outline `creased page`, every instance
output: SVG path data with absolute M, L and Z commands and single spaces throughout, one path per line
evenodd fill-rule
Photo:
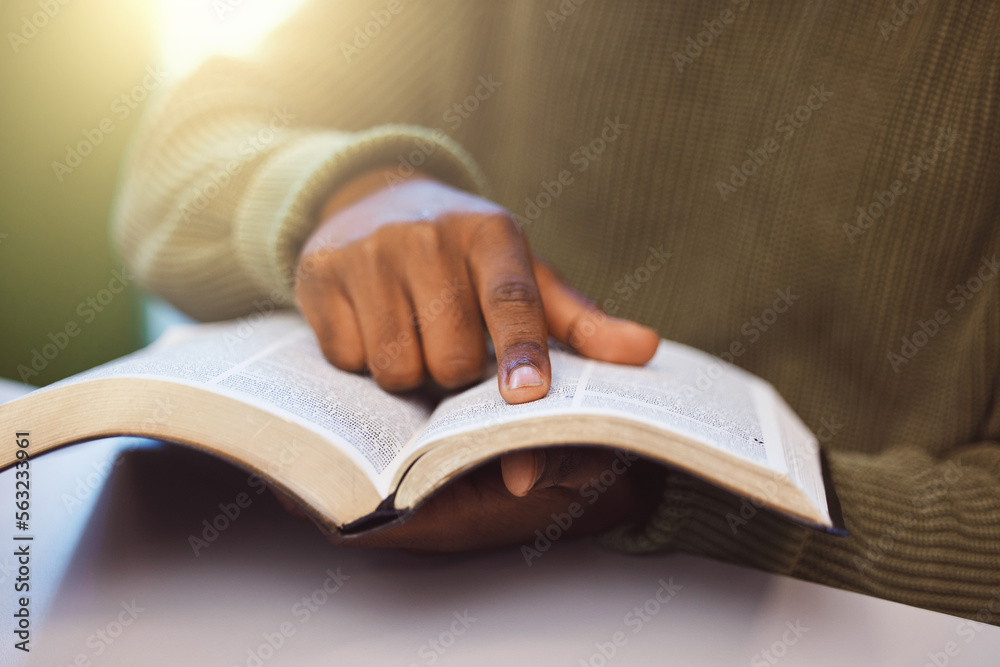
M 503 423 L 550 415 L 608 415 L 639 421 L 701 441 L 727 453 L 782 472 L 787 469 L 779 429 L 772 417 L 762 419 L 757 393 L 770 387 L 763 381 L 710 355 L 677 343 L 662 340 L 655 356 L 644 368 L 591 361 L 558 349 L 551 350 L 553 376 L 550 392 L 542 400 L 520 405 L 509 405 L 502 400 L 495 378 L 442 402 L 435 411 L 426 429 L 414 445 L 415 449 L 423 448 L 440 439 L 461 433 L 486 430 Z
M 340 445 L 376 483 L 391 476 L 391 467 L 403 447 L 425 424 L 433 404 L 414 395 L 394 395 L 379 389 L 372 378 L 337 370 L 322 355 L 312 330 L 296 313 L 275 313 L 253 324 L 246 320 L 213 324 L 183 325 L 170 330 L 155 345 L 40 390 L 44 391 L 85 380 L 109 377 L 137 377 L 169 380 L 206 389 L 250 403 L 308 427 Z M 225 415 L 220 415 L 220 428 L 225 428 Z

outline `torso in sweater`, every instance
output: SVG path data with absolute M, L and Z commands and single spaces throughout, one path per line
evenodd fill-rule
M 437 125 L 467 147 L 487 172 L 495 198 L 522 219 L 535 251 L 555 264 L 571 282 L 610 311 L 656 327 L 661 335 L 713 352 L 773 381 L 812 429 L 831 434 L 829 446 L 871 452 L 896 445 L 933 451 L 997 435 L 995 415 L 989 425 L 998 360 L 997 90 L 1000 54 L 995 42 L 1000 8 L 984 3 L 904 3 L 913 13 L 898 14 L 869 3 L 759 3 L 737 1 L 707 3 L 618 2 L 614 5 L 503 3 L 487 21 L 492 39 L 463 58 L 464 75 L 443 81 Z

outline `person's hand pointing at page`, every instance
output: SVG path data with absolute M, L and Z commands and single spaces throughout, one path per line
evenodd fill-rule
M 544 397 L 552 381 L 547 342 L 549 334 L 590 358 L 628 364 L 644 364 L 654 355 L 659 339 L 655 331 L 631 322 L 605 316 L 569 289 L 547 267 L 532 258 L 525 239 L 511 215 L 498 205 L 420 174 L 394 187 L 387 187 L 384 170 L 361 175 L 337 191 L 324 205 L 320 222 L 301 251 L 295 290 L 296 302 L 316 334 L 326 359 L 342 370 L 358 371 L 367 366 L 381 387 L 395 391 L 414 389 L 429 379 L 448 389 L 478 381 L 486 361 L 484 322 L 496 350 L 500 392 L 508 403 L 522 403 Z
M 608 317 L 563 284 L 548 267 L 534 260 L 513 217 L 499 205 L 419 174 L 394 187 L 387 187 L 386 170 L 363 173 L 335 193 L 324 205 L 319 224 L 301 250 L 295 290 L 296 302 L 316 334 L 325 357 L 341 370 L 357 371 L 367 367 L 382 388 L 395 391 L 414 389 L 429 379 L 446 388 L 455 388 L 480 380 L 487 359 L 486 330 L 492 339 L 497 356 L 500 393 L 508 403 L 523 403 L 541 398 L 550 390 L 551 374 L 547 343 L 549 334 L 589 358 L 628 364 L 645 364 L 655 352 L 660 338 L 654 331 L 635 323 Z M 354 545 L 434 550 L 455 550 L 496 546 L 529 538 L 535 528 L 574 497 L 580 484 L 596 478 L 611 464 L 611 451 L 589 447 L 553 447 L 513 452 L 450 483 L 427 501 L 408 522 L 349 541 Z M 573 529 L 575 535 L 601 530 L 646 509 L 641 480 L 630 470 Z

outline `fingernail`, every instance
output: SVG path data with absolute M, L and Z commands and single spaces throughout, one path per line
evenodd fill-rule
M 542 385 L 543 383 L 540 373 L 533 365 L 528 364 L 524 364 L 511 371 L 508 377 L 507 385 L 509 389 L 514 389 L 538 386 Z

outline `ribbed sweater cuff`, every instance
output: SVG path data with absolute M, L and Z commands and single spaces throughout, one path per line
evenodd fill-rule
M 318 210 L 331 193 L 356 175 L 376 167 L 400 165 L 400 176 L 408 175 L 406 166 L 414 167 L 458 188 L 481 194 L 485 192 L 485 180 L 481 171 L 466 151 L 442 133 L 415 126 L 385 125 L 357 133 L 319 132 L 298 135 L 272 152 L 254 175 L 236 212 L 234 246 L 241 263 L 252 280 L 265 292 L 278 292 L 285 303 L 292 303 L 294 273 L 298 252 L 317 223 Z
M 716 487 L 681 472 L 670 472 L 666 474 L 664 490 L 656 508 L 645 521 L 620 526 L 602 535 L 599 540 L 608 548 L 631 552 L 649 552 L 667 549 L 697 553 L 722 560 L 741 563 L 774 572 L 788 573 L 793 569 L 802 549 L 807 530 Z
M 1000 524 L 1000 505 L 981 489 L 996 485 L 985 459 L 992 444 L 966 448 L 961 458 L 933 461 L 920 452 L 888 451 L 877 457 L 858 453 L 830 452 L 831 477 L 842 504 L 849 537 L 840 537 L 809 529 L 686 474 L 670 471 L 658 506 L 646 521 L 620 526 L 601 536 L 603 545 L 632 553 L 668 549 L 688 552 L 967 617 L 987 623 L 1000 624 L 1000 614 L 994 610 L 1000 597 L 1000 577 L 996 555 L 987 555 L 981 545 L 995 543 Z
M 990 552 L 982 545 L 995 544 L 1000 532 L 1000 505 L 995 498 L 996 480 L 984 455 L 996 445 L 984 443 L 949 459 L 934 460 L 919 452 L 891 450 L 877 456 L 843 452 L 830 456 L 832 471 L 851 537 L 844 539 L 817 533 L 809 538 L 791 575 L 825 584 L 859 591 L 1000 625 L 997 603 L 1000 599 L 1000 555 Z

